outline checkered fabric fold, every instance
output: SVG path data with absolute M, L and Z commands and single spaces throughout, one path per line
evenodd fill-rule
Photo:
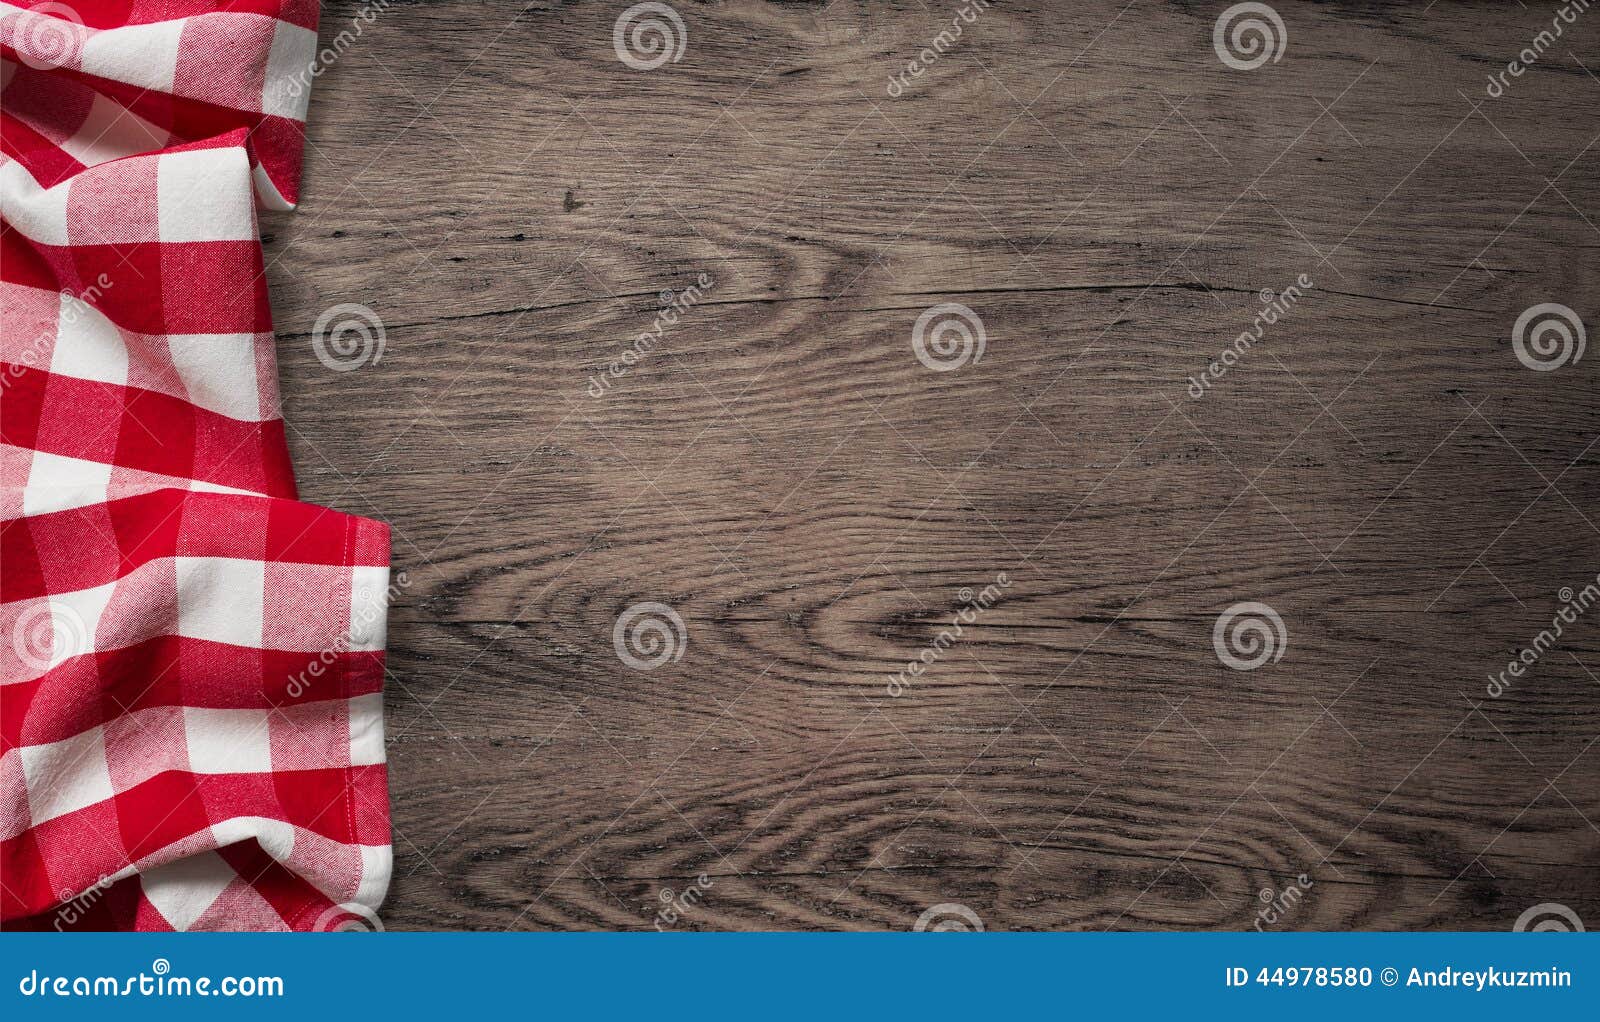
M 389 583 L 387 526 L 298 502 L 285 439 L 255 206 L 290 209 L 296 198 L 317 13 L 315 0 L 77 0 L 24 3 L 0 3 L 0 927 L 15 928 L 329 930 L 372 918 L 392 872 L 380 696 Z

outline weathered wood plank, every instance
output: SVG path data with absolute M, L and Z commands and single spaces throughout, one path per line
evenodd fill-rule
M 650 73 L 628 70 L 611 50 L 615 5 L 451 3 L 394 4 L 317 81 L 303 209 L 264 220 L 291 438 L 306 498 L 389 520 L 410 584 L 391 620 L 389 728 L 398 878 L 384 917 L 392 928 L 651 928 L 665 889 L 708 883 L 678 927 L 906 929 L 932 904 L 964 903 L 993 928 L 1245 928 L 1303 873 L 1310 885 L 1276 927 L 1506 929 L 1526 907 L 1553 900 L 1600 919 L 1600 615 L 1584 612 L 1525 676 L 1494 698 L 1486 685 L 1600 569 L 1600 394 L 1593 355 L 1551 373 L 1527 370 L 1512 353 L 1512 325 L 1529 305 L 1557 301 L 1600 324 L 1600 163 L 1593 137 L 1595 22 L 1490 102 L 1483 89 L 1544 17 L 1509 5 L 1277 5 L 1290 33 L 1281 62 L 1232 71 L 1212 51 L 1212 4 L 996 4 L 899 97 L 886 84 L 956 13 L 891 3 L 677 5 L 690 33 L 683 60 Z M 312 323 L 335 302 L 368 304 L 386 324 L 384 357 L 354 372 L 330 373 L 311 353 Z M 1285 621 L 1285 657 L 1254 672 L 1228 670 L 1212 647 L 1217 615 L 1241 600 L 1269 603 Z M 646 673 L 625 667 L 612 645 L 617 615 L 642 600 L 670 604 L 686 623 L 683 659 Z M 917 317 L 951 301 L 982 318 L 984 357 L 953 372 L 929 372 L 911 348 Z M 1004 571 L 1004 593 L 898 698 L 885 686 Z M 1302 273 L 1314 284 L 1197 398 L 1190 385 Z M 704 293 L 638 360 L 619 361 L 673 294 Z M 324 9 L 325 40 L 358 9 L 342 1 Z

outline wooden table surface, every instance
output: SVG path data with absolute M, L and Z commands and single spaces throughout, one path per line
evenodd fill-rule
M 687 39 L 680 59 L 642 71 L 619 60 L 612 32 L 627 3 L 396 2 L 375 11 L 344 0 L 324 5 L 322 39 L 334 55 L 315 86 L 303 207 L 263 218 L 292 446 L 306 499 L 393 523 L 393 563 L 410 581 L 391 614 L 387 716 L 396 876 L 383 916 L 390 929 L 911 929 L 920 919 L 998 929 L 1142 928 L 1505 929 L 1552 902 L 1600 927 L 1600 609 L 1580 606 L 1519 677 L 1489 685 L 1600 573 L 1600 354 L 1517 352 L 1512 336 L 1525 309 L 1556 302 L 1600 330 L 1600 15 L 1581 16 L 1492 97 L 1489 80 L 1551 23 L 1556 4 L 1276 4 L 1275 62 L 1230 68 L 1213 45 L 1222 3 L 996 3 L 986 9 L 917 2 L 672 3 Z M 352 372 L 330 372 L 313 353 L 317 317 L 341 302 L 368 306 L 384 323 L 383 354 Z M 1219 617 L 1240 602 L 1266 604 L 1275 657 L 1251 671 L 1228 667 L 1213 640 Z M 613 629 L 630 609 L 668 628 L 665 663 L 637 670 L 619 656 Z M 1302 274 L 1311 282 L 1207 388 L 1191 384 Z M 982 323 L 982 347 L 952 348 L 946 308 L 913 350 L 918 318 L 956 302 Z M 667 299 L 686 309 L 643 345 Z

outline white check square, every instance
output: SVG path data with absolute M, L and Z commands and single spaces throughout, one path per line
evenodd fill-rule
M 265 773 L 272 770 L 269 711 L 184 707 L 184 719 L 190 771 L 199 774 Z
M 32 824 L 38 824 L 109 799 L 114 793 L 105 750 L 102 727 L 96 728 L 54 743 L 21 747 L 20 755 L 26 781 Z
M 265 564 L 259 561 L 230 558 L 198 557 L 175 558 L 178 610 L 178 635 L 253 648 L 262 648 Z

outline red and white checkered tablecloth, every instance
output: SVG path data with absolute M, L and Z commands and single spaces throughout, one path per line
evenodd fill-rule
M 254 207 L 289 208 L 295 203 L 318 6 L 313 0 L 25 0 L 0 4 L 0 927 L 15 928 L 330 930 L 372 919 L 391 872 L 381 697 L 385 613 L 390 593 L 386 525 L 298 502 L 280 413 L 271 321 Z

